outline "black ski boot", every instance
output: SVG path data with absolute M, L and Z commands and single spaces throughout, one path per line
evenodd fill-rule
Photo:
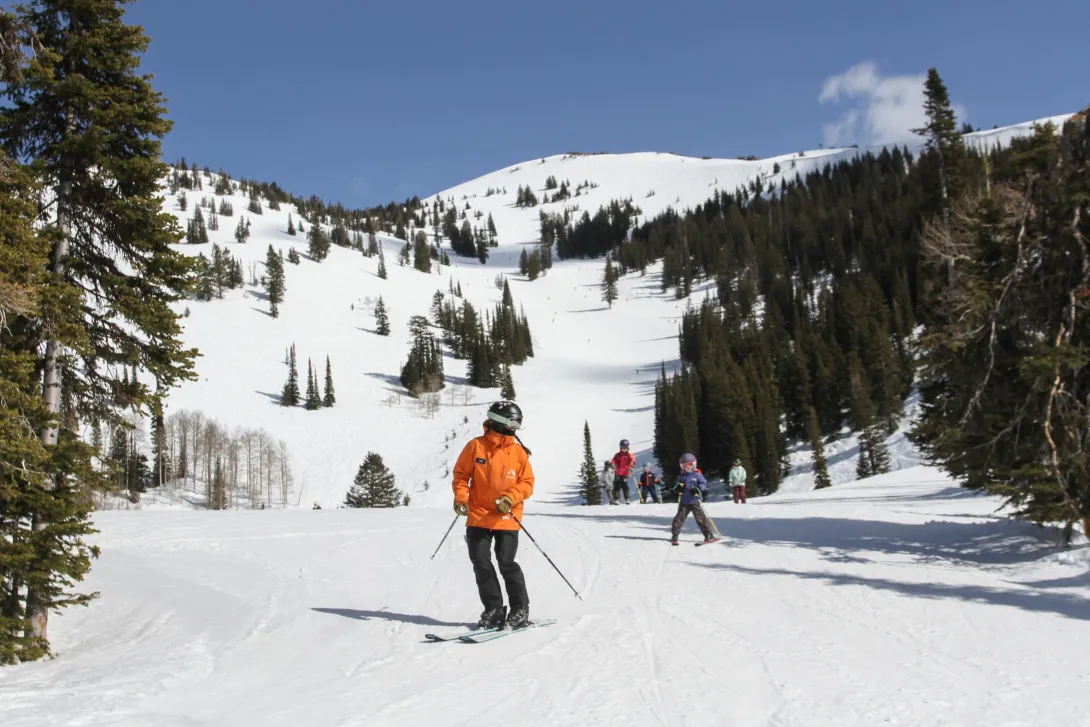
M 513 630 L 521 629 L 529 626 L 530 622 L 528 611 L 528 607 L 514 608 L 508 616 L 506 622 L 506 628 Z
M 477 625 L 478 629 L 495 629 L 502 628 L 504 624 L 507 610 L 504 605 L 496 609 L 486 609 L 481 615 Z

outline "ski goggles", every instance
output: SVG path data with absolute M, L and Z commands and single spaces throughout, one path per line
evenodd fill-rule
M 499 414 L 491 412 L 488 412 L 487 416 L 489 420 L 494 421 L 512 430 L 516 430 L 520 428 L 522 422 L 521 419 L 510 419 Z

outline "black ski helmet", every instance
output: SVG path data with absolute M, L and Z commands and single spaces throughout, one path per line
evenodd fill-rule
M 487 418 L 492 424 L 493 429 L 503 435 L 514 435 L 515 431 L 520 428 L 523 420 L 523 415 L 519 406 L 511 401 L 499 401 L 490 406 L 487 413 Z
M 628 448 L 630 446 L 629 444 L 629 440 L 625 439 L 621 439 L 623 440 L 620 440 L 619 447 L 622 449 Z

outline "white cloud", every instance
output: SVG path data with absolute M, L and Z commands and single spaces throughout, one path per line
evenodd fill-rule
M 925 122 L 923 85 L 926 75 L 881 76 L 874 62 L 864 61 L 853 66 L 844 72 L 826 79 L 819 97 L 819 103 L 844 104 L 848 107 L 837 121 L 823 126 L 826 146 L 845 146 L 854 143 L 865 144 L 881 144 L 901 142 L 914 138 L 911 129 L 923 126 Z M 954 107 L 959 120 L 965 118 L 964 108 Z

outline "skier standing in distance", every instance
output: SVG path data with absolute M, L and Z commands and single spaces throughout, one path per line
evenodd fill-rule
M 629 442 L 626 438 L 619 442 L 620 451 L 613 457 L 612 462 L 615 474 L 614 485 L 614 501 L 619 504 L 620 496 L 623 490 L 625 504 L 630 504 L 630 497 L 628 480 L 636 463 L 636 459 L 629 451 Z
M 678 536 L 690 511 L 705 538 L 705 544 L 719 540 L 712 532 L 701 504 L 704 498 L 707 485 L 706 479 L 696 468 L 696 456 L 690 453 L 684 453 L 679 460 L 681 471 L 673 489 L 680 494 L 677 513 L 672 522 L 672 545 L 678 545 Z
M 523 421 L 522 409 L 512 402 L 500 400 L 489 407 L 482 435 L 469 441 L 458 458 L 453 474 L 454 509 L 457 514 L 467 516 L 466 538 L 480 598 L 484 609 L 478 623 L 479 628 L 523 628 L 529 625 L 529 601 L 523 572 L 515 561 L 520 527 L 515 518 L 521 519 L 524 501 L 533 494 L 534 478 L 528 451 L 515 436 Z M 498 578 L 489 553 L 493 542 L 497 561 L 507 591 L 510 613 L 506 612 Z
M 731 488 L 734 503 L 746 504 L 746 480 L 747 474 L 739 458 L 734 458 L 733 465 L 728 474 L 728 483 Z
M 599 483 L 603 490 L 605 496 L 603 500 L 603 504 L 607 503 L 611 505 L 616 504 L 614 497 L 614 486 L 613 466 L 611 461 L 606 461 L 602 471 L 599 476 Z
M 642 473 L 638 479 L 638 484 L 641 500 L 645 504 L 650 501 L 657 503 L 661 502 L 658 490 L 659 480 L 657 476 L 652 472 L 652 465 L 649 463 L 645 463 Z

